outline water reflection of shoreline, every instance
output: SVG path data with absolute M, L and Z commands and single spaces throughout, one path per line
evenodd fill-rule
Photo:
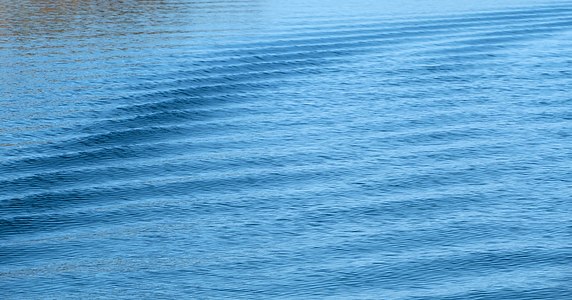
M 179 26 L 190 30 L 193 24 L 209 23 L 216 27 L 218 23 L 224 23 L 245 21 L 252 18 L 252 14 L 258 14 L 260 9 L 257 1 L 220 1 L 216 2 L 204 1 L 187 1 L 179 2 L 164 0 L 158 0 L 142 1 L 138 0 L 122 1 L 102 0 L 98 1 L 78 0 L 41 0 L 7 1 L 0 1 L 0 28 L 4 28 L 4 35 L 15 37 L 22 36 L 32 37 L 49 36 L 56 36 L 67 33 L 74 33 L 78 35 L 99 32 L 120 34 L 122 29 L 127 33 L 132 32 L 155 26 Z

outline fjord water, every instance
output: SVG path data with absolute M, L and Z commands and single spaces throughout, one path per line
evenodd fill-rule
M 190 0 L 136 1 L 0 0 L 0 298 L 10 299 L 430 299 L 572 299 L 572 112 L 572 3 L 549 1 L 361 1 Z

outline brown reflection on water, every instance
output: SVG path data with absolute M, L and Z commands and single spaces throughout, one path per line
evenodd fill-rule
M 31 36 L 56 35 L 67 32 L 78 32 L 96 29 L 102 32 L 108 32 L 112 29 L 133 31 L 139 27 L 145 27 L 163 25 L 186 25 L 190 23 L 207 21 L 213 23 L 224 21 L 229 21 L 228 15 L 233 13 L 234 20 L 245 13 L 256 13 L 259 9 L 259 1 L 205 1 L 129 0 L 125 1 L 107 0 L 30 0 L 20 1 L 0 0 L 0 23 L 5 35 L 20 36 Z
M 55 35 L 66 32 L 78 32 L 95 27 L 105 31 L 107 26 L 128 25 L 141 25 L 145 20 L 150 21 L 157 18 L 153 15 L 163 13 L 167 10 L 176 8 L 176 6 L 166 4 L 164 1 L 123 1 L 101 0 L 97 1 L 81 0 L 27 0 L 23 1 L 3 1 L 1 13 L 11 36 L 32 36 Z

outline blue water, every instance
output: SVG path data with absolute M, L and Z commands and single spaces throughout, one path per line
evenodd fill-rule
M 0 299 L 304 299 L 572 299 L 572 3 L 559 1 L 481 1 L 201 0 L 126 1 L 0 0 Z

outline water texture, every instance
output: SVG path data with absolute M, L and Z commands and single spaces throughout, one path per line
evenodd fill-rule
M 142 1 L 0 0 L 0 299 L 572 299 L 572 95 L 572 3 L 559 1 L 402 1 L 148 0 Z

